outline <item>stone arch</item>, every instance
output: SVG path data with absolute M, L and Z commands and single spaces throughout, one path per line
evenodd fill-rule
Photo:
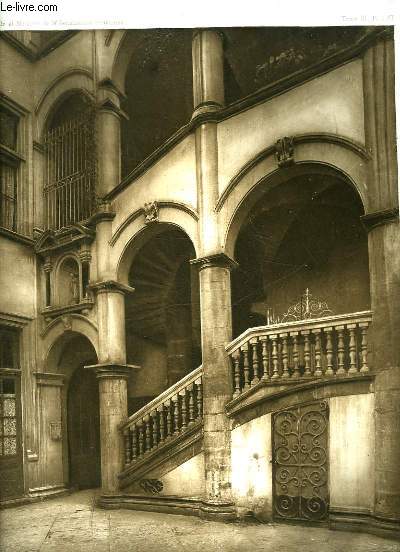
M 75 94 L 82 94 L 92 101 L 93 99 L 92 91 L 93 87 L 93 81 L 91 73 L 87 70 L 82 68 L 77 68 L 66 72 L 56 78 L 45 90 L 39 100 L 35 108 L 36 120 L 36 139 L 41 142 L 47 127 L 48 122 L 61 104 L 69 97 Z
M 361 202 L 365 213 L 368 212 L 369 201 L 366 180 L 366 166 L 365 157 L 352 150 L 337 143 L 322 142 L 303 143 L 298 145 L 295 152 L 295 163 L 287 167 L 277 168 L 277 164 L 271 147 L 268 155 L 248 164 L 249 168 L 244 168 L 239 171 L 237 178 L 232 179 L 232 185 L 224 191 L 216 207 L 222 229 L 223 241 L 223 247 L 227 255 L 233 257 L 236 239 L 242 224 L 250 210 L 261 197 L 268 191 L 292 178 L 306 174 L 334 175 L 346 183 L 355 191 Z
M 58 360 L 66 344 L 73 338 L 77 336 L 83 336 L 89 341 L 95 352 L 98 356 L 98 333 L 97 328 L 94 323 L 88 320 L 85 316 L 77 314 L 70 314 L 58 318 L 51 323 L 47 328 L 43 336 L 44 341 L 43 348 L 42 363 L 45 371 L 58 371 Z
M 197 227 L 197 220 L 192 214 L 177 208 L 171 206 L 160 209 L 159 218 L 159 222 L 147 225 L 142 221 L 143 217 L 139 216 L 134 218 L 126 225 L 118 236 L 115 242 L 111 238 L 111 242 L 115 250 L 111 255 L 115 258 L 116 274 L 116 278 L 119 282 L 127 284 L 129 269 L 136 254 L 145 243 L 168 228 L 173 226 L 179 228 L 188 238 L 191 242 L 193 246 L 197 256 L 199 249 Z

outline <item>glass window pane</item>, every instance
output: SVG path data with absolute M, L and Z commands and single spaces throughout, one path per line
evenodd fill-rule
M 17 451 L 16 441 L 16 437 L 7 437 L 9 438 L 4 438 L 4 455 L 15 455 Z
M 16 434 L 16 419 L 14 418 L 4 418 L 4 435 L 13 436 L 17 435 Z
M 8 399 L 4 399 L 4 411 L 3 415 L 7 417 L 16 417 L 15 400 L 14 398 L 6 398 Z

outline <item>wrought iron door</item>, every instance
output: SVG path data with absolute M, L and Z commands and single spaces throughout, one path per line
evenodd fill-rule
M 325 400 L 309 404 L 301 405 L 275 413 L 272 418 L 273 428 L 273 461 L 274 515 L 275 519 L 296 520 L 321 521 L 327 517 L 329 505 L 328 472 L 328 427 L 329 415 L 328 404 Z

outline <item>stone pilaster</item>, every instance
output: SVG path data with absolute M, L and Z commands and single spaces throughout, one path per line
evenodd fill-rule
M 203 368 L 203 412 L 204 434 L 205 474 L 206 483 L 203 513 L 208 517 L 216 517 L 229 518 L 233 516 L 231 489 L 231 423 L 225 412 L 225 405 L 232 397 L 232 379 L 230 362 L 225 350 L 225 345 L 231 340 L 232 322 L 230 271 L 236 264 L 225 255 L 221 254 L 197 259 L 193 263 L 199 267 Z
M 376 373 L 375 386 L 375 516 L 380 519 L 400 520 L 400 303 L 400 287 L 399 283 L 400 263 L 400 229 L 398 217 L 398 201 L 394 88 L 394 54 L 393 35 L 389 32 L 366 51 L 363 61 L 364 84 L 365 126 L 366 143 L 370 156 L 368 175 L 368 186 L 369 198 L 366 215 L 362 219 L 368 231 L 371 301 L 373 316 L 369 339 L 371 346 L 372 366 Z

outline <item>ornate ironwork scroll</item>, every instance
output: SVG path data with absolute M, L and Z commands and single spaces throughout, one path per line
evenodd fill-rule
M 273 415 L 273 471 L 274 493 L 274 516 L 278 519 L 321 521 L 327 517 L 329 505 L 328 478 L 328 425 L 329 413 L 327 401 L 322 401 L 310 404 L 303 405 L 278 412 Z
M 327 302 L 314 298 L 307 287 L 305 292 L 301 297 L 299 301 L 292 305 L 282 317 L 280 321 L 283 322 L 289 322 L 291 321 L 313 319 L 333 315 L 333 311 L 328 306 Z

